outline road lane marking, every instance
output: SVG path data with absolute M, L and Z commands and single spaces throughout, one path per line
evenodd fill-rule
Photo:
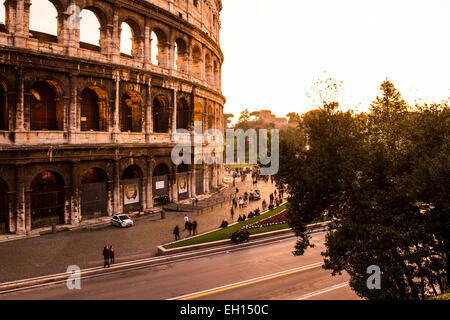
M 325 263 L 321 262 L 320 262 L 296 268 L 267 275 L 227 285 L 198 292 L 185 295 L 173 298 L 167 300 L 189 300 L 217 293 L 226 291 L 245 286 L 269 280 L 284 276 L 317 268 L 321 267 Z
M 343 283 L 321 290 L 305 295 L 300 298 L 296 299 L 299 300 L 305 300 L 315 296 L 321 295 L 325 293 L 339 289 L 348 286 L 348 282 L 344 282 L 346 283 Z

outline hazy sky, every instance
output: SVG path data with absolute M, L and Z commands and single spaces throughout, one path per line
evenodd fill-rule
M 312 87 L 313 80 L 325 71 L 334 79 L 343 81 L 347 106 L 365 111 L 379 92 L 379 87 L 384 78 L 389 78 L 408 101 L 412 102 L 418 98 L 439 101 L 450 97 L 450 0 L 363 0 L 223 0 L 221 44 L 225 57 L 222 73 L 223 92 L 227 99 L 224 112 L 235 114 L 235 121 L 241 111 L 246 108 L 250 110 L 269 109 L 279 116 L 283 116 L 292 111 L 302 113 L 311 109 L 311 103 L 305 94 Z M 33 0 L 32 13 L 31 28 L 56 34 L 56 20 L 50 20 L 44 9 L 47 5 L 56 17 L 56 11 L 47 0 Z M 96 24 L 95 16 L 83 10 L 82 15 L 84 24 Z M 81 37 L 86 40 L 90 36 L 99 37 L 90 27 L 83 34 L 83 27 Z M 130 31 L 123 28 L 123 39 L 130 38 Z M 0 7 L 0 22 L 4 21 L 4 6 Z

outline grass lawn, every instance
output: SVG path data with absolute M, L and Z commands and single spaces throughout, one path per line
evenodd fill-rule
M 450 300 L 450 292 L 436 297 L 431 298 L 428 300 Z
M 248 220 L 236 224 L 220 230 L 203 235 L 198 237 L 192 238 L 187 239 L 170 245 L 164 246 L 165 249 L 172 249 L 187 246 L 222 240 L 229 239 L 233 233 L 242 229 L 246 225 L 252 224 L 258 221 L 266 219 L 277 214 L 286 209 L 286 204 L 281 206 L 270 211 Z M 278 225 L 261 228 L 250 229 L 249 231 L 251 235 L 261 233 L 279 230 L 289 228 L 289 224 L 281 224 L 283 225 Z

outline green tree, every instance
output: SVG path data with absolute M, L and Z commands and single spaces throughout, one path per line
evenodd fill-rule
M 331 227 L 334 231 L 326 235 L 325 268 L 336 274 L 346 271 L 351 276 L 350 285 L 358 295 L 371 299 L 423 299 L 429 294 L 437 295 L 446 291 L 449 285 L 450 250 L 449 191 L 450 174 L 449 149 L 449 109 L 447 103 L 429 106 L 417 106 L 412 112 L 392 83 L 387 80 L 381 85 L 381 96 L 374 101 L 369 115 L 355 115 L 350 112 L 339 111 L 333 101 L 324 101 L 322 108 L 302 116 L 299 127 L 283 132 L 280 142 L 280 170 L 276 178 L 278 183 L 286 185 L 290 196 L 290 222 L 299 237 L 294 253 L 301 256 L 310 245 L 310 239 L 306 232 L 306 224 L 325 215 L 333 219 Z M 381 268 L 382 290 L 367 289 L 367 268 L 374 264 Z

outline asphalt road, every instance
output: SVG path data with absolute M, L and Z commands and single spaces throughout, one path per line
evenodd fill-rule
M 0 295 L 0 299 L 91 300 L 113 300 L 117 299 L 150 300 L 182 299 L 217 300 L 285 300 L 308 299 L 347 300 L 359 298 L 348 288 L 348 275 L 332 277 L 330 272 L 321 268 L 322 258 L 320 254 L 324 249 L 324 234 L 316 234 L 311 241 L 317 246 L 308 250 L 303 257 L 295 257 L 291 254 L 296 239 L 285 240 L 267 245 L 203 257 L 135 270 L 121 271 L 97 277 L 81 279 L 81 290 L 70 290 L 62 284 L 32 289 Z

